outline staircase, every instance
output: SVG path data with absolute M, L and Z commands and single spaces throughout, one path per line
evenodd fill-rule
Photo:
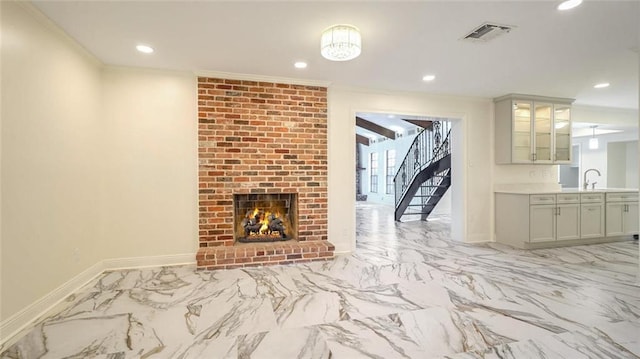
M 395 195 L 395 220 L 399 221 L 404 215 L 420 215 L 422 220 L 426 220 L 451 184 L 451 147 L 450 134 L 451 124 L 447 121 L 434 121 L 430 127 L 423 130 L 415 139 L 407 153 L 394 179 Z

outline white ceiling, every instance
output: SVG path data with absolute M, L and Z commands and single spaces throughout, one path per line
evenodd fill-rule
M 340 85 L 368 87 L 380 89 L 485 97 L 495 97 L 509 93 L 520 93 L 575 98 L 577 104 L 638 109 L 638 56 L 640 25 L 640 1 L 586 1 L 579 7 L 567 12 L 556 11 L 557 1 L 477 1 L 375 2 L 300 1 L 286 2 L 254 1 L 250 2 L 84 1 L 36 1 L 34 5 L 105 64 L 192 71 L 214 71 L 326 81 Z M 331 62 L 321 57 L 319 50 L 320 32 L 335 23 L 349 23 L 361 28 L 363 40 L 362 56 L 349 62 Z M 517 26 L 512 32 L 485 44 L 463 42 L 459 39 L 485 21 Z M 150 55 L 138 53 L 134 46 L 140 43 L 150 44 L 157 51 Z M 294 69 L 293 63 L 301 59 L 310 65 L 305 69 Z M 436 80 L 427 84 L 420 79 L 426 74 L 436 74 Z M 611 82 L 610 88 L 596 90 L 592 86 L 600 82 Z

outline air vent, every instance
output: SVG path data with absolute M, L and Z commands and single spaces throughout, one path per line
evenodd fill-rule
M 462 40 L 476 42 L 487 42 L 503 34 L 509 33 L 516 26 L 507 25 L 503 25 L 492 23 L 484 23 L 469 33 L 468 35 L 464 36 Z

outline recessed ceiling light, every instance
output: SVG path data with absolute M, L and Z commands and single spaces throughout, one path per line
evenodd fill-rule
M 424 81 L 433 81 L 435 79 L 435 75 L 426 75 L 421 79 Z
M 582 0 L 568 0 L 563 2 L 558 5 L 557 9 L 562 11 L 563 10 L 568 10 L 574 8 L 578 6 L 582 3 Z
M 136 48 L 139 52 L 145 53 L 149 54 L 154 52 L 154 49 L 149 46 L 145 45 L 137 45 Z
M 594 84 L 594 88 L 599 89 L 608 87 L 611 85 L 608 83 L 600 83 L 595 85 Z
M 298 61 L 299 62 L 295 62 L 294 65 L 295 68 L 302 69 L 307 67 L 307 63 L 306 62 Z

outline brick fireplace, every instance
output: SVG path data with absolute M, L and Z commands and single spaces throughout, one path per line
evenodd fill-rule
M 327 239 L 327 90 L 323 87 L 201 77 L 198 79 L 199 193 L 199 249 L 196 257 L 198 269 L 227 269 L 240 267 L 324 260 L 333 257 L 334 247 Z M 237 198 L 254 198 L 250 195 L 260 195 L 280 199 L 295 198 L 295 211 L 291 211 L 288 227 L 295 223 L 295 229 L 284 229 L 293 235 L 285 241 L 242 243 L 238 242 Z

